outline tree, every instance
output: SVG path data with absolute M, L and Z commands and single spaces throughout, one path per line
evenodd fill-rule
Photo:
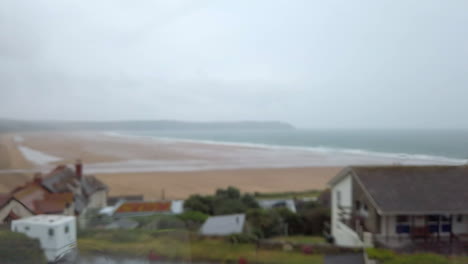
M 206 214 L 210 215 L 213 214 L 213 197 L 210 196 L 192 195 L 184 202 L 184 208 L 189 211 L 197 211 Z

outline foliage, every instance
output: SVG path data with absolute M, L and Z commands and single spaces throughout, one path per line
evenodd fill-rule
M 184 202 L 184 208 L 187 210 L 196 211 L 201 212 L 208 215 L 212 215 L 213 213 L 213 198 L 212 196 L 192 195 Z
M 203 223 L 209 216 L 201 212 L 195 211 L 187 211 L 182 214 L 178 215 L 178 218 L 186 222 L 190 221 L 198 223 Z
M 323 231 L 325 227 L 325 223 L 330 221 L 330 210 L 327 208 L 323 208 L 319 207 L 317 208 L 308 210 L 302 213 L 301 216 L 303 220 L 304 225 L 303 234 L 310 235 L 317 235 L 322 234 Z
M 0 231 L 0 259 L 2 264 L 25 263 L 47 263 L 46 259 L 40 247 L 40 244 L 38 240 L 32 239 L 21 233 L 12 232 L 8 231 Z
M 218 189 L 213 196 L 192 195 L 186 200 L 184 204 L 184 208 L 189 211 L 197 211 L 209 215 L 218 215 L 239 213 L 243 213 L 252 208 L 259 208 L 258 204 L 253 196 L 249 194 L 242 194 L 237 188 L 233 187 L 229 187 L 226 189 Z
M 252 209 L 247 212 L 247 219 L 249 223 L 253 229 L 253 233 L 260 238 L 268 238 L 274 236 L 280 235 L 284 229 L 284 224 L 280 214 L 279 214 L 277 210 Z
M 257 192 L 254 194 L 256 198 L 261 199 L 284 199 L 305 198 L 313 198 L 317 197 L 320 193 L 320 191 L 316 190 L 305 190 L 307 191 L 286 192 L 279 192 L 265 193 L 261 193 Z

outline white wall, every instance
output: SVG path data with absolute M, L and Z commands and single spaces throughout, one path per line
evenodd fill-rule
M 32 216 L 32 213 L 28 210 L 21 204 L 15 200 L 12 200 L 0 210 L 0 223 L 4 223 L 5 219 L 12 210 L 18 217 L 22 218 Z
M 339 210 L 340 212 L 339 206 L 350 209 L 343 209 L 351 213 L 352 202 L 353 204 L 352 191 L 352 179 L 351 175 L 347 175 L 347 176 L 333 186 L 331 192 L 332 197 L 331 198 L 332 214 L 331 219 L 332 217 L 331 231 L 337 245 L 347 247 L 362 247 L 362 242 L 359 238 L 356 232 L 354 231 L 346 225 L 340 222 Z M 338 192 L 341 198 L 338 202 Z
M 454 216 L 452 220 L 452 229 L 453 233 L 458 234 L 468 234 L 468 215 L 462 215 L 462 222 L 458 222 L 457 220 L 457 216 Z
M 107 191 L 103 190 L 99 191 L 98 191 L 91 195 L 89 201 L 88 208 L 102 208 L 107 206 Z

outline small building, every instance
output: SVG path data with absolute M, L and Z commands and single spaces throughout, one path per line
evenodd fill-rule
M 200 230 L 200 234 L 206 236 L 227 236 L 233 234 L 240 234 L 245 232 L 246 226 L 246 214 L 232 214 L 234 215 L 229 215 L 213 216 L 208 218 L 202 226 Z
M 375 245 L 397 249 L 412 248 L 417 250 L 421 243 L 428 241 L 440 246 L 446 243 L 456 252 L 458 242 L 468 239 L 468 166 L 378 166 L 376 167 L 350 167 L 345 169 L 329 182 L 332 194 L 331 205 L 331 232 L 336 244 L 340 246 L 353 247 L 369 247 Z
M 11 230 L 15 232 L 19 232 L 24 234 L 31 238 L 38 239 L 46 257 L 49 262 L 54 262 L 75 254 L 77 245 L 77 238 L 76 221 L 74 216 L 52 215 L 37 215 L 30 217 L 12 221 Z
M 257 201 L 260 207 L 264 209 L 282 208 L 286 208 L 290 210 L 291 212 L 295 213 L 297 212 L 295 202 L 293 199 L 259 199 Z

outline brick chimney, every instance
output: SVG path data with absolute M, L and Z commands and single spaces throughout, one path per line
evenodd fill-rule
M 83 168 L 82 163 L 80 159 L 79 159 L 77 161 L 76 159 L 75 168 L 76 177 L 79 179 L 81 179 L 83 175 L 83 171 L 82 170 Z

